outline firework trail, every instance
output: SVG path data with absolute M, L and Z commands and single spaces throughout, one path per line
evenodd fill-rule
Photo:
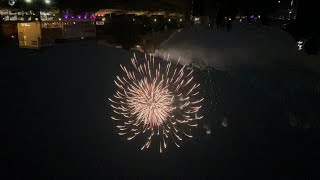
M 169 62 L 169 56 L 164 55 L 164 60 L 158 60 L 151 56 L 146 55 L 142 63 L 138 61 L 135 55 L 131 60 L 132 66 L 128 67 L 120 66 L 124 73 L 124 76 L 117 76 L 114 82 L 118 88 L 113 98 L 109 98 L 110 103 L 113 110 L 114 114 L 111 118 L 117 122 L 118 134 L 126 136 L 127 140 L 131 140 L 137 136 L 144 134 L 142 137 L 147 137 L 145 143 L 141 148 L 141 150 L 149 148 L 150 145 L 155 136 L 158 136 L 160 147 L 160 153 L 167 147 L 168 141 L 172 141 L 179 148 L 184 138 L 192 138 L 192 129 L 198 126 L 198 121 L 203 118 L 198 115 L 203 99 L 200 94 L 199 89 L 200 84 L 194 83 L 193 70 L 179 64 L 179 59 L 177 63 Z

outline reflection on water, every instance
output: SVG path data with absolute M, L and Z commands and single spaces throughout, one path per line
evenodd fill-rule
M 112 17 L 106 16 L 103 17 L 103 23 L 97 23 L 97 34 L 96 38 L 99 45 L 107 45 L 114 46 L 119 48 L 128 49 L 133 49 L 148 53 L 154 53 L 156 49 L 160 47 L 161 43 L 167 39 L 177 30 L 183 28 L 183 23 L 180 21 L 173 18 L 166 18 L 163 16 L 146 16 L 124 15 L 113 15 Z

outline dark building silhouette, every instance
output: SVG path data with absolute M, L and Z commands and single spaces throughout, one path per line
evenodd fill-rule
M 319 26 L 317 25 L 318 17 L 319 19 L 318 10 L 318 6 L 316 6 L 312 0 L 300 0 L 298 1 L 297 16 L 297 21 L 300 26 L 304 29 L 305 33 L 315 33 L 315 32 L 319 33 Z
M 191 14 L 194 16 L 216 16 L 218 7 L 221 6 L 221 2 L 220 4 L 218 0 L 192 0 L 192 9 Z
M 317 54 L 319 50 L 319 44 L 320 30 L 318 25 L 317 24 L 318 17 L 317 14 L 317 6 L 314 5 L 311 0 L 299 0 L 297 3 L 297 13 L 296 20 L 292 22 L 288 25 L 287 30 L 293 37 L 296 41 L 303 39 L 304 39 L 305 43 L 304 44 L 304 50 L 309 54 Z
M 192 0 L 192 10 L 191 14 L 194 16 L 203 16 L 204 14 L 204 0 Z
M 320 32 L 319 27 L 317 24 L 318 16 L 319 18 L 318 11 L 318 6 L 315 5 L 312 0 L 297 0 L 296 3 L 297 14 L 296 15 L 296 20 L 289 24 L 288 31 L 296 38 L 307 37 L 319 35 Z

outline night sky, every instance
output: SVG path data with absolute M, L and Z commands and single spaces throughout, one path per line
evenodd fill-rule
M 150 8 L 155 9 L 160 8 L 169 8 L 177 10 L 181 10 L 190 9 L 191 5 L 191 0 L 173 0 L 175 1 L 167 0 L 159 0 L 155 1 L 143 0 L 89 0 L 91 1 L 85 0 L 52 0 L 56 6 L 64 8 L 70 8 L 91 9 L 95 9 L 112 7 L 141 8 Z M 274 0 L 270 1 L 266 1 L 244 0 L 228 0 L 222 1 L 216 0 L 210 1 L 212 0 L 194 0 L 194 3 L 199 3 L 205 6 L 215 6 L 217 1 L 225 6 L 229 7 L 244 8 L 257 8 L 261 9 L 268 8 L 278 2 Z M 7 0 L 2 0 L 2 4 L 7 4 Z M 287 4 L 291 2 L 288 0 L 282 0 L 283 3 L 287 3 L 284 1 L 288 1 Z

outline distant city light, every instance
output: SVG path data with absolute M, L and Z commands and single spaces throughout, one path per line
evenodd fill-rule
M 60 21 L 61 21 L 61 18 L 57 19 Z
M 154 19 L 154 22 L 157 22 L 157 19 Z
M 51 0 L 45 0 L 45 4 L 51 4 Z
M 303 48 L 303 43 L 304 45 L 303 40 L 302 42 L 301 40 L 297 42 L 298 49 L 300 52 Z
M 281 1 L 279 0 L 278 3 L 281 3 Z
M 32 3 L 32 0 L 25 0 L 26 3 Z
M 78 15 L 78 19 L 82 18 L 80 17 L 82 16 Z
M 227 121 L 223 121 L 221 124 L 221 126 L 226 127 L 224 128 L 228 127 L 228 122 Z
M 104 22 L 102 21 L 96 21 L 96 25 L 104 25 Z
M 171 19 L 169 17 L 168 21 L 171 22 Z
M 182 22 L 182 19 L 180 19 L 180 22 Z
M 135 21 L 134 17 L 132 20 Z

